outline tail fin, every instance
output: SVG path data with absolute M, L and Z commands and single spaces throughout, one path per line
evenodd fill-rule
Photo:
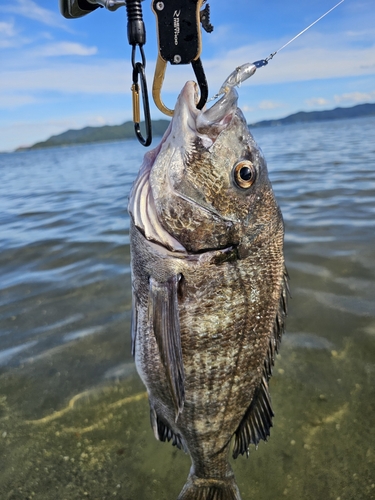
M 240 495 L 234 476 L 228 478 L 218 479 L 205 479 L 190 475 L 185 485 L 178 498 L 178 500 L 241 500 Z

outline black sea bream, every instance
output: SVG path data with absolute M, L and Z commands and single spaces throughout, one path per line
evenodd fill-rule
M 152 425 L 156 439 L 168 441 L 189 453 L 192 463 L 190 474 L 178 500 L 214 500 L 241 499 L 228 458 L 231 451 L 235 459 L 240 454 L 248 454 L 249 445 L 268 438 L 273 416 L 268 389 L 268 383 L 282 334 L 286 312 L 287 278 L 284 265 L 283 246 L 284 229 L 282 216 L 269 181 L 265 159 L 249 131 L 244 117 L 237 105 L 237 93 L 232 87 L 209 111 L 196 110 L 196 84 L 188 82 L 179 96 L 173 119 L 159 146 L 146 154 L 130 196 L 133 305 L 133 349 L 138 371 L 148 391 Z

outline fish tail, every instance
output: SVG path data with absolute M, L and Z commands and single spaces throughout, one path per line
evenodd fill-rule
M 190 475 L 181 492 L 177 500 L 241 500 L 241 498 L 234 476 L 222 479 L 200 478 Z

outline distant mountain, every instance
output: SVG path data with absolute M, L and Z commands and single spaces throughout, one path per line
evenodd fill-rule
M 39 142 L 27 148 L 19 148 L 19 150 L 25 150 L 58 146 L 120 140 L 134 138 L 134 125 L 131 120 L 120 125 L 95 127 L 88 127 L 78 130 L 69 130 L 61 134 L 53 136 L 43 142 Z M 353 118 L 371 116 L 375 115 L 375 103 L 366 103 L 347 108 L 343 108 L 339 107 L 332 110 L 305 112 L 299 112 L 280 119 L 268 120 L 264 120 L 250 125 L 251 128 L 257 127 L 276 126 L 296 123 Z M 158 120 L 152 122 L 153 137 L 162 136 L 169 124 L 169 120 Z
M 305 112 L 299 112 L 280 119 L 268 120 L 264 120 L 250 125 L 250 127 L 259 127 L 283 125 L 304 122 L 322 121 L 329 120 L 344 119 L 371 116 L 375 115 L 375 103 L 368 103 L 366 104 L 362 104 L 347 108 L 339 107 L 332 110 Z
M 69 130 L 61 134 L 52 136 L 45 141 L 37 143 L 29 147 L 19 149 L 26 150 L 43 148 L 67 145 L 72 145 L 97 142 L 112 141 L 135 138 L 134 128 L 134 124 L 131 120 L 120 125 L 95 127 L 87 127 L 77 130 Z M 152 122 L 152 130 L 153 136 L 162 136 L 167 128 L 170 122 L 169 120 L 157 120 Z M 144 130 L 143 125 L 141 122 L 141 129 Z

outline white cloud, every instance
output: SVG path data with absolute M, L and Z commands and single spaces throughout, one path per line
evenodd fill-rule
M 104 60 L 96 60 L 96 62 L 85 64 L 81 63 L 63 62 L 58 64 L 56 60 L 51 60 L 48 65 L 39 65 L 39 67 L 32 68 L 3 71 L 0 81 L 0 93 L 5 93 L 10 92 L 31 93 L 36 92 L 41 93 L 47 91 L 66 93 L 103 94 L 119 94 L 130 93 L 131 81 L 131 66 L 128 61 Z
M 9 48 L 19 45 L 19 39 L 18 34 L 13 21 L 0 21 L 0 49 Z
M 241 108 L 243 112 L 250 112 L 254 111 L 255 108 L 251 106 L 247 105 L 242 105 Z
M 64 23 L 62 18 L 52 11 L 39 6 L 32 0 L 13 0 L 12 2 L 7 4 L 0 7 L 0 10 L 4 12 L 8 12 L 25 17 L 30 19 L 35 20 L 52 27 L 57 27 L 64 28 Z
M 37 56 L 48 57 L 64 56 L 68 55 L 81 56 L 91 56 L 96 54 L 98 50 L 96 46 L 88 47 L 83 45 L 79 43 L 69 42 L 58 42 L 56 43 L 52 43 L 36 49 L 33 53 Z
M 308 99 L 304 102 L 310 107 L 323 106 L 330 104 L 330 101 L 324 98 L 320 97 L 315 97 L 313 98 Z
M 263 100 L 258 104 L 259 109 L 265 110 L 269 110 L 279 108 L 284 106 L 281 103 L 273 101 L 267 100 Z
M 375 99 L 375 90 L 371 92 L 359 92 L 345 93 L 341 95 L 336 95 L 335 94 L 334 99 L 336 103 L 349 102 L 355 103 L 366 102 L 371 101 Z
M 345 35 L 354 38 L 374 37 L 374 30 L 365 30 L 357 31 L 349 30 L 345 32 Z
M 0 36 L 3 37 L 12 37 L 16 35 L 16 31 L 14 27 L 14 23 L 12 22 L 8 22 L 0 21 Z
M 0 109 L 12 109 L 24 106 L 24 105 L 31 104 L 38 102 L 34 95 L 20 94 L 6 94 L 2 93 L 0 96 Z

